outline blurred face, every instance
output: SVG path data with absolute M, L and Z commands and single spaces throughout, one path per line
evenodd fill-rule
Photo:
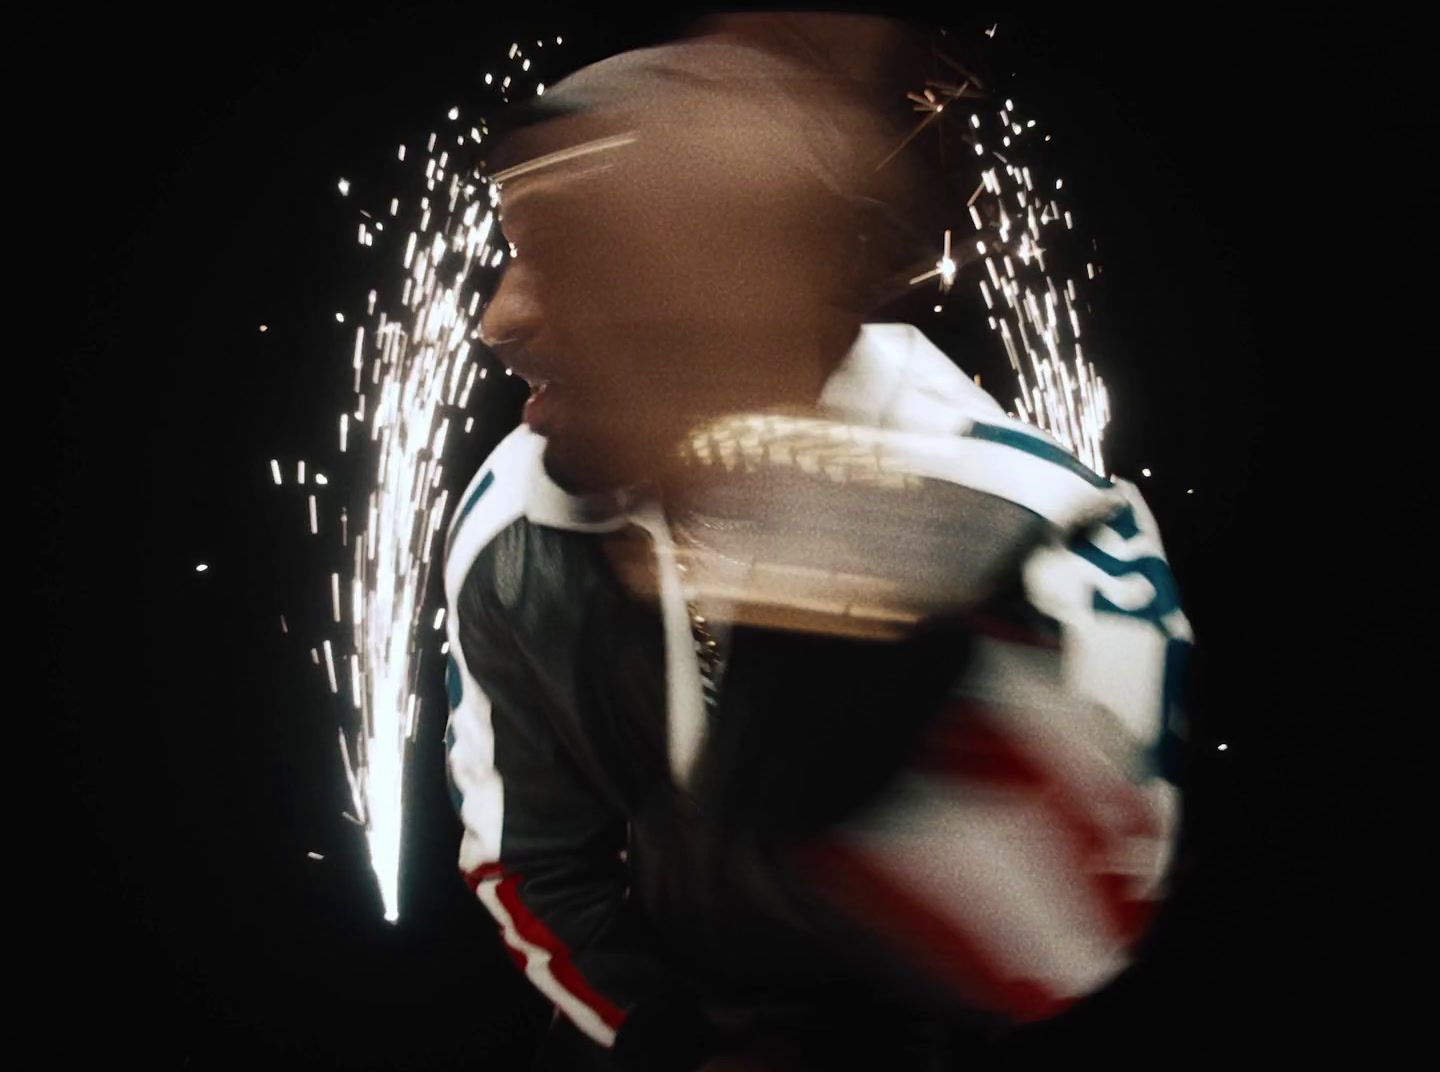
M 692 132 L 648 130 L 632 143 L 544 167 L 501 184 L 500 224 L 515 253 L 481 321 L 483 336 L 498 358 L 532 386 L 523 420 L 547 440 L 543 461 L 551 478 L 570 492 L 598 491 L 658 477 L 677 443 L 694 423 L 727 411 L 814 402 L 829 368 L 852 340 L 859 320 L 826 299 L 828 220 L 804 193 L 768 183 L 714 138 L 715 127 L 699 123 Z

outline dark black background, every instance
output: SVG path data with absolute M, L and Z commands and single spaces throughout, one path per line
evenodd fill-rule
M 12 464 L 35 486 L 15 529 L 38 545 L 19 568 L 38 584 L 38 653 L 12 656 L 15 721 L 41 730 L 36 746 L 15 744 L 17 945 L 35 951 L 17 971 L 51 1051 L 143 1060 L 150 1067 L 520 1067 L 546 1015 L 453 873 L 458 831 L 443 792 L 437 676 L 416 753 L 400 925 L 383 923 L 358 830 L 339 816 L 348 801 L 334 745 L 338 712 L 310 661 L 336 560 L 306 534 L 304 497 L 288 478 L 299 458 L 338 477 L 334 417 L 347 402 L 350 335 L 380 258 L 354 244 L 356 206 L 389 199 L 396 143 L 418 146 L 454 103 L 472 117 L 491 102 L 479 80 L 513 41 L 565 34 L 568 48 L 535 54 L 556 73 L 681 24 L 578 7 L 417 4 L 380 9 L 330 4 L 33 15 L 15 69 L 29 72 L 12 96 L 12 263 L 26 297 L 12 312 Z M 1083 1012 L 1009 1044 L 1016 1062 L 1085 1054 L 1149 1065 L 1384 1047 L 1416 1027 L 1421 843 L 1407 841 L 1409 788 L 1421 774 L 1423 700 L 1406 685 L 1435 572 L 1422 552 L 1433 488 L 1421 439 L 1431 401 L 1425 331 L 1433 180 L 1424 165 L 1435 123 L 1420 65 L 1419 25 L 1370 7 L 1180 7 L 1130 15 L 1073 6 L 948 12 L 957 34 L 997 21 L 1019 60 L 1031 110 L 1058 132 L 1068 183 L 1103 246 L 1097 322 L 1117 417 L 1108 442 L 1113 469 L 1140 482 L 1160 520 L 1200 643 L 1189 823 L 1176 903 L 1147 966 Z M 268 459 L 284 459 L 288 486 L 272 486 Z

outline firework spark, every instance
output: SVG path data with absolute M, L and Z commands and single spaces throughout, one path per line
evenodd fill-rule
M 910 280 L 911 285 L 917 285 L 939 275 L 941 291 L 947 293 L 955 280 L 957 269 L 957 262 L 952 258 L 951 239 L 952 232 L 947 229 L 944 233 L 942 257 L 937 261 L 934 269 Z M 940 311 L 938 305 L 935 310 Z
M 426 607 L 435 543 L 442 533 L 448 494 L 444 458 L 455 423 L 471 433 L 475 421 L 464 412 L 474 385 L 486 377 L 472 348 L 483 299 L 511 251 L 497 236 L 492 187 L 447 149 L 437 149 L 437 134 L 429 134 L 425 159 L 408 162 L 404 144 L 396 151 L 413 193 L 382 200 L 374 211 L 357 206 L 349 223 L 363 248 L 379 248 L 394 271 L 366 296 L 364 322 L 356 326 L 347 369 L 355 406 L 339 415 L 339 452 L 367 469 L 357 477 L 364 488 L 363 527 L 351 532 L 347 507 L 339 507 L 339 536 L 347 561 L 328 573 L 327 625 L 344 631 L 310 650 L 314 664 L 323 667 L 330 693 L 342 696 L 338 670 L 349 673 L 349 706 L 337 738 L 353 809 L 344 815 L 364 828 L 386 920 L 398 920 L 403 794 L 408 744 L 415 739 L 422 713 L 420 697 L 424 658 L 445 622 L 444 608 Z M 514 46 L 502 86 L 529 80 L 532 63 Z M 307 497 L 309 533 L 320 535 L 320 500 L 315 493 Z M 382 214 L 403 225 L 402 207 L 412 215 L 404 239 L 375 220 Z M 335 189 L 351 202 L 363 199 L 363 185 L 340 179 Z M 469 130 L 474 144 L 482 143 L 487 128 L 483 119 Z M 460 118 L 461 106 L 449 106 L 444 115 L 452 123 Z M 279 461 L 270 466 L 275 484 L 283 482 Z M 297 464 L 297 484 L 306 484 L 304 462 Z M 325 488 L 329 482 L 317 472 L 312 484 Z
M 929 126 L 951 118 L 961 138 L 971 145 L 981 168 L 979 182 L 966 207 L 976 235 L 973 256 L 967 243 L 963 262 L 952 253 L 952 231 L 944 231 L 943 251 L 934 268 L 910 280 L 916 286 L 938 277 L 942 293 L 949 292 L 959 270 L 982 260 L 986 275 L 977 281 L 991 330 L 998 335 L 1018 384 L 1014 415 L 1045 430 L 1095 472 L 1106 475 L 1102 443 L 1110 415 L 1108 392 L 1093 363 L 1086 358 L 1081 345 L 1083 320 L 1074 278 L 1066 277 L 1059 287 L 1051 246 L 1060 247 L 1064 233 L 1075 228 L 1072 212 L 1036 189 L 1064 190 L 1064 178 L 1037 184 L 1038 158 L 1025 165 L 1017 162 L 1051 137 L 1036 130 L 1036 119 L 1018 117 L 1014 99 L 1005 99 L 1002 106 L 971 112 L 963 119 L 945 113 L 944 104 L 963 96 L 978 97 L 968 76 L 958 87 L 929 82 L 921 93 L 906 94 L 925 117 L 906 140 L 906 144 Z M 1086 278 L 1094 279 L 1098 273 L 1094 263 L 1085 263 Z M 994 25 L 984 35 L 995 37 Z

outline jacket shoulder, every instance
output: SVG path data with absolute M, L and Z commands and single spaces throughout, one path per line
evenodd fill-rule
M 450 606 L 455 607 L 461 589 L 476 560 L 504 532 L 523 518 L 539 471 L 543 440 L 523 424 L 504 439 L 479 468 L 459 500 L 450 527 L 445 556 L 445 587 Z

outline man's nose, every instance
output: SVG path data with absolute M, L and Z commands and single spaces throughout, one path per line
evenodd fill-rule
M 497 351 L 521 343 L 535 330 L 539 322 L 539 308 L 531 286 L 527 283 L 524 271 L 515 264 L 508 265 L 496 292 L 483 311 L 479 326 L 481 341 L 489 348 Z

